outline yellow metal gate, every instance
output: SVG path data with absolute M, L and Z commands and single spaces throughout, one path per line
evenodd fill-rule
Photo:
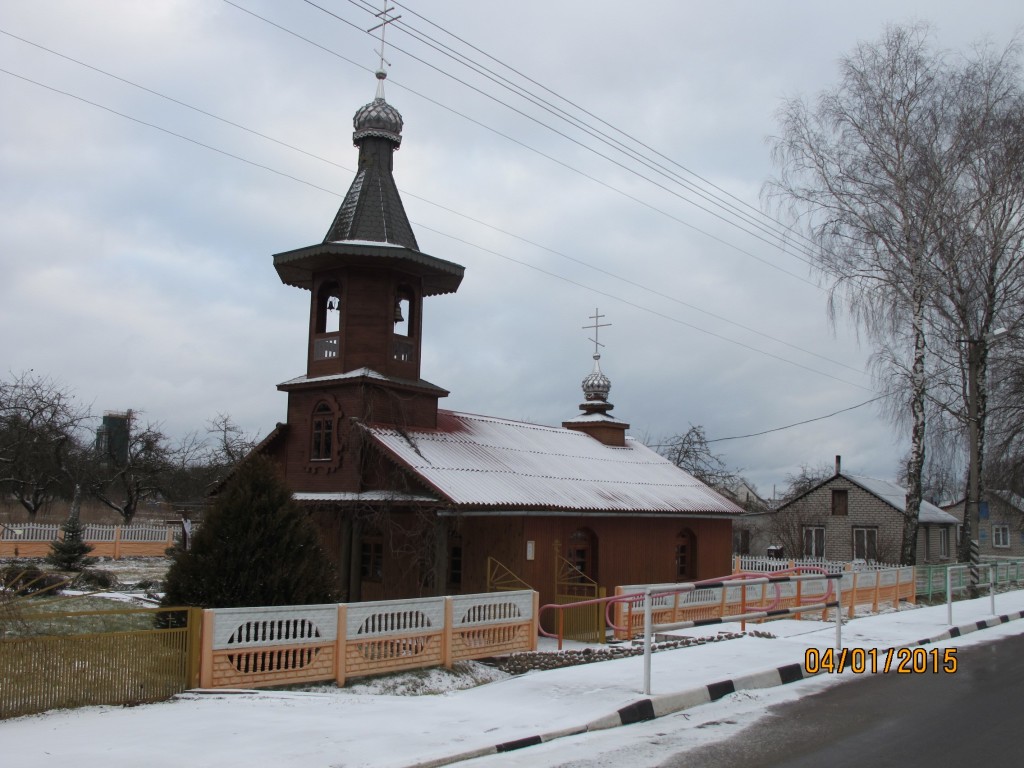
M 584 642 L 605 642 L 605 621 L 603 604 L 574 606 L 560 610 L 562 626 L 560 634 L 563 638 Z M 558 555 L 558 568 L 555 586 L 555 603 L 559 605 L 567 605 L 605 597 L 605 590 L 567 559 Z

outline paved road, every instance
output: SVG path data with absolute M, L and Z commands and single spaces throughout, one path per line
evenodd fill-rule
M 768 716 L 729 740 L 680 754 L 662 763 L 662 768 L 853 768 L 892 766 L 900 768 L 955 766 L 962 768 L 1018 767 L 1024 765 L 1024 635 L 958 651 L 958 671 L 952 675 L 918 675 L 876 674 L 830 688 L 823 692 L 772 708 Z

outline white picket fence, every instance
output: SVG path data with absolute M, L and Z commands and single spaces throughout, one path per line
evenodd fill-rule
M 119 528 L 121 541 L 148 542 L 161 542 L 167 538 L 169 528 L 174 534 L 179 530 L 177 526 L 143 523 L 125 526 L 97 524 L 85 524 L 84 529 L 84 539 L 88 542 L 113 542 Z M 40 542 L 50 542 L 61 538 L 61 525 L 41 523 L 5 523 L 0 529 L 0 540 L 5 541 Z
M 826 560 L 822 558 L 781 559 L 762 556 L 742 555 L 735 555 L 733 573 L 743 572 L 772 573 L 791 569 L 795 567 L 815 567 L 824 569 L 827 573 L 839 573 L 847 571 L 876 571 L 902 567 L 897 564 L 889 564 L 859 560 L 847 562 Z

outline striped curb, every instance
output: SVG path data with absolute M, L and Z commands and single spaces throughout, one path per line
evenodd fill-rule
M 1013 613 L 978 621 L 974 623 L 951 628 L 942 634 L 929 638 L 917 641 L 916 646 L 924 645 L 956 638 L 983 629 L 994 627 L 1015 620 L 1024 618 L 1024 611 L 1019 611 Z
M 479 757 L 508 752 L 570 736 L 648 721 L 718 700 L 738 691 L 769 688 L 796 682 L 824 673 L 807 674 L 802 663 L 795 663 L 701 686 L 682 692 L 660 695 L 635 701 L 611 714 L 594 720 L 584 725 L 515 740 L 492 746 L 412 764 L 406 768 L 436 768 Z M 942 634 L 900 647 L 918 646 L 955 638 L 976 631 L 1024 618 L 1024 610 L 952 628 Z

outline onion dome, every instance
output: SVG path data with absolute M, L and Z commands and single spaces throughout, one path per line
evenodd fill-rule
M 362 139 L 369 137 L 377 137 L 386 139 L 394 143 L 396 147 L 401 144 L 403 121 L 401 114 L 392 106 L 385 101 L 383 93 L 383 83 L 387 73 L 379 69 L 376 74 L 379 81 L 377 96 L 373 101 L 357 110 L 353 118 L 353 141 L 358 146 Z
M 610 379 L 601 371 L 599 363 L 600 355 L 594 355 L 595 362 L 593 371 L 584 378 L 582 382 L 582 387 L 586 401 L 606 401 L 611 387 Z

